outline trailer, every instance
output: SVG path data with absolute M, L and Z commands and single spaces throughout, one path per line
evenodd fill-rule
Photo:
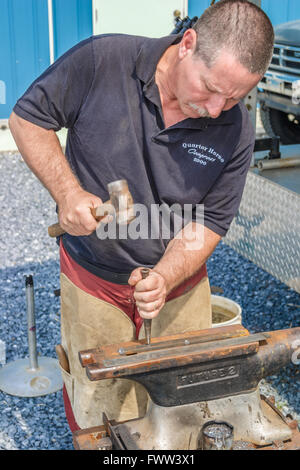
M 225 238 L 224 242 L 245 257 L 300 294 L 300 159 L 300 145 L 281 146 L 281 158 L 271 159 L 265 159 L 265 152 L 255 152 L 254 157 L 254 162 L 248 174 L 241 204 L 238 212 Z

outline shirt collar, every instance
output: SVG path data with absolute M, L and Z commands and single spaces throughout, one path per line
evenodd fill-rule
M 154 78 L 156 67 L 160 59 L 167 48 L 174 44 L 179 43 L 183 35 L 171 35 L 165 37 L 159 38 L 155 38 L 147 39 L 141 48 L 137 58 L 136 65 L 136 72 L 139 79 L 146 84 Z

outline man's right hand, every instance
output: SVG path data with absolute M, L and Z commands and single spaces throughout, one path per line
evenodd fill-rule
M 99 223 L 93 216 L 90 210 L 97 207 L 102 204 L 102 200 L 98 197 L 81 189 L 73 189 L 61 198 L 58 203 L 58 213 L 60 226 L 68 233 L 75 236 L 81 236 L 88 235 L 95 231 Z
M 79 182 L 73 173 L 67 160 L 63 152 L 57 136 L 54 130 L 48 130 L 23 119 L 13 112 L 12 113 L 9 120 L 10 129 L 25 162 L 37 177 L 48 190 L 58 206 L 58 210 L 59 222 L 62 229 L 71 235 L 80 236 L 89 235 L 96 229 L 99 224 L 92 215 L 91 209 L 95 208 L 102 204 L 102 200 L 98 197 L 82 189 Z M 106 216 L 100 223 L 108 223 L 110 216 Z

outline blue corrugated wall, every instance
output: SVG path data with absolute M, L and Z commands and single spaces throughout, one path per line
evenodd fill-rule
M 5 98 L 0 105 L 0 118 L 8 118 L 11 108 L 16 99 L 32 81 L 33 77 L 37 76 L 49 65 L 49 52 L 48 35 L 44 32 L 48 30 L 47 1 L 43 0 L 38 1 L 34 0 L 0 0 L 0 26 L 1 36 L 0 59 L 0 81 L 5 83 L 6 94 Z
M 48 13 L 47 0 L 0 0 L 0 27 L 1 35 L 0 58 L 0 119 L 8 118 L 12 108 L 18 97 L 25 91 L 28 86 L 49 64 Z M 64 52 L 78 42 L 92 34 L 92 0 L 53 0 L 54 40 L 54 47 L 55 59 Z M 300 19 L 300 0 L 262 0 L 262 7 L 269 16 L 274 25 L 295 19 Z M 189 17 L 198 16 L 210 5 L 212 0 L 189 0 Z
M 262 9 L 267 13 L 275 27 L 278 24 L 296 19 L 300 19 L 300 0 L 262 0 L 261 5 Z M 211 0 L 189 0 L 188 4 L 189 6 L 188 13 L 189 11 L 189 16 L 200 16 L 203 11 L 211 4 Z
M 61 55 L 71 47 L 82 40 L 92 35 L 92 0 L 53 0 L 54 39 L 54 47 L 55 59 Z
M 50 64 L 48 22 L 48 11 L 47 0 L 0 0 L 0 27 L 1 35 L 0 58 L 0 119 L 5 119 L 9 117 L 12 108 L 16 101 L 23 93 L 35 78 L 41 74 Z M 54 42 L 54 48 L 55 58 L 59 57 L 65 51 L 81 40 L 92 35 L 92 0 L 53 0 Z

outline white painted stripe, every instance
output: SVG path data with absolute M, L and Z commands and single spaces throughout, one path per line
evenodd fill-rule
M 93 31 L 93 35 L 97 34 L 98 12 L 97 5 L 95 0 L 92 0 L 92 15 Z
M 51 65 L 54 61 L 54 37 L 53 18 L 53 7 L 52 0 L 48 0 L 48 19 L 49 39 L 49 49 L 50 59 L 50 63 Z
M 186 17 L 187 15 L 188 17 L 188 0 L 183 0 L 183 11 L 182 18 Z

